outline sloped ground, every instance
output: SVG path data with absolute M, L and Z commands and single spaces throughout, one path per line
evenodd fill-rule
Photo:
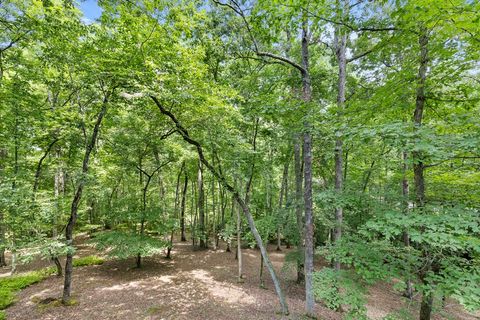
M 40 283 L 22 290 L 18 296 L 18 302 L 6 310 L 8 319 L 97 319 L 217 319 L 281 319 L 279 304 L 267 271 L 264 271 L 266 289 L 260 289 L 258 275 L 260 261 L 258 250 L 248 249 L 243 251 L 245 281 L 241 284 L 236 282 L 237 265 L 234 253 L 228 253 L 223 250 L 194 251 L 189 243 L 176 243 L 172 261 L 162 257 L 146 258 L 142 269 L 134 269 L 134 260 L 109 260 L 104 265 L 75 268 L 73 279 L 73 294 L 78 304 L 69 307 L 57 306 L 40 306 L 34 302 L 51 297 L 61 297 L 63 278 L 51 277 Z M 282 267 L 286 251 L 277 252 L 270 248 L 270 256 L 277 271 L 282 279 L 291 313 L 288 319 L 302 319 L 304 304 L 303 288 L 295 283 L 295 271 Z M 370 290 L 368 310 L 369 316 L 375 319 L 380 319 L 394 310 L 408 307 L 396 293 L 391 290 L 391 286 L 385 284 L 376 286 Z M 452 319 L 471 320 L 480 319 L 463 311 L 456 305 L 446 308 Z M 341 315 L 325 308 L 318 304 L 317 313 L 321 319 L 342 319 Z M 93 253 L 87 246 L 81 246 L 80 255 Z M 417 315 L 417 304 L 413 304 L 409 308 Z M 447 319 L 436 315 L 435 320 Z

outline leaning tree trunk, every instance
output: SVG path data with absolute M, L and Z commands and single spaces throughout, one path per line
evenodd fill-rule
M 248 222 L 249 226 L 264 259 L 264 261 L 270 274 L 284 315 L 288 315 L 289 313 L 287 303 L 274 269 L 260 235 L 256 227 L 250 210 L 236 189 L 229 184 L 223 175 L 218 172 L 207 160 L 204 156 L 203 149 L 199 142 L 191 138 L 188 132 L 180 123 L 173 113 L 165 109 L 165 108 L 155 96 L 150 96 L 160 110 L 160 112 L 170 118 L 175 124 L 178 132 L 184 140 L 196 148 L 200 160 L 207 168 L 222 184 L 231 194 L 242 210 Z
M 73 233 L 75 224 L 77 219 L 78 209 L 86 181 L 86 174 L 88 173 L 90 157 L 96 143 L 101 123 L 106 112 L 109 97 L 108 93 L 104 98 L 101 109 L 96 120 L 91 139 L 86 146 L 82 168 L 82 176 L 75 192 L 71 207 L 70 217 L 65 230 L 66 241 L 68 245 L 73 245 Z M 66 257 L 64 286 L 63 291 L 62 302 L 67 305 L 70 301 L 73 266 L 73 254 L 70 250 Z

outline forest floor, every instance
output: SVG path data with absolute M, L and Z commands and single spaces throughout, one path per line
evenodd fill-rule
M 191 243 L 183 242 L 176 242 L 172 253 L 173 259 L 168 260 L 160 256 L 145 258 L 141 269 L 134 268 L 135 263 L 134 259 L 120 260 L 108 260 L 102 265 L 75 268 L 73 276 L 73 297 L 77 303 L 72 306 L 43 306 L 35 302 L 43 299 L 60 297 L 62 292 L 63 278 L 52 276 L 19 292 L 17 302 L 6 310 L 7 319 L 23 319 L 27 320 L 48 319 L 127 319 L 131 320 L 142 319 L 227 319 L 281 319 L 280 309 L 273 285 L 266 268 L 264 272 L 265 290 L 259 287 L 259 273 L 260 255 L 257 249 L 245 249 L 242 253 L 245 279 L 243 283 L 237 283 L 237 263 L 234 252 L 225 252 L 224 247 L 214 250 L 197 251 L 192 249 Z M 418 301 L 407 303 L 398 292 L 393 291 L 391 284 L 379 284 L 370 288 L 367 308 L 370 319 L 380 319 L 395 311 L 409 312 L 418 315 Z M 304 301 L 303 287 L 295 282 L 295 270 L 284 266 L 285 255 L 292 249 L 277 251 L 273 246 L 269 248 L 269 255 L 282 281 L 291 313 L 287 319 L 303 319 Z M 433 320 L 455 319 L 462 320 L 479 320 L 480 314 L 473 315 L 466 312 L 454 302 L 448 301 L 446 309 L 434 315 Z M 320 319 L 341 319 L 342 315 L 323 307 L 318 302 L 316 311 Z M 100 254 L 86 244 L 78 243 L 77 256 Z M 46 266 L 47 262 L 37 261 L 31 264 L 19 267 L 19 272 L 33 270 Z M 0 269 L 0 276 L 7 274 L 8 269 Z M 317 269 L 323 264 L 318 260 Z

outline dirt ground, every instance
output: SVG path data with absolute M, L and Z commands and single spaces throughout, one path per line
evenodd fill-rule
M 243 249 L 243 257 L 245 278 L 243 283 L 236 282 L 237 264 L 234 252 L 225 252 L 224 247 L 217 250 L 193 251 L 190 243 L 176 242 L 171 261 L 159 256 L 144 259 L 144 266 L 140 269 L 132 268 L 135 264 L 134 260 L 108 260 L 102 265 L 75 268 L 73 278 L 73 295 L 78 304 L 71 306 L 41 306 L 34 302 L 42 299 L 61 297 L 63 279 L 53 276 L 20 292 L 16 303 L 6 310 L 7 319 L 23 319 L 27 320 L 48 319 L 93 319 L 97 320 L 110 319 L 216 319 L 281 319 L 280 309 L 268 271 L 264 271 L 266 289 L 259 288 L 259 251 L 254 249 Z M 271 259 L 281 279 L 291 314 L 286 319 L 303 319 L 304 301 L 303 287 L 295 283 L 295 269 L 283 268 L 285 255 L 289 250 L 275 251 L 273 246 L 268 249 Z M 379 284 L 369 290 L 368 316 L 373 319 L 381 319 L 393 311 L 402 309 L 409 310 L 416 315 L 418 311 L 418 303 L 407 303 L 387 284 Z M 480 317 L 466 313 L 457 304 L 449 302 L 443 316 L 435 313 L 434 320 L 454 319 L 465 320 L 478 320 Z M 342 319 L 342 315 L 317 304 L 316 309 L 319 319 Z M 78 254 L 82 256 L 92 254 L 95 250 L 84 244 L 79 246 Z M 43 267 L 47 262 L 36 262 L 18 269 L 24 271 Z M 7 269 L 2 269 L 0 275 L 6 275 Z

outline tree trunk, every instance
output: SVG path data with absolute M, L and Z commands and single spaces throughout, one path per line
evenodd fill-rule
M 433 305 L 433 296 L 430 292 L 429 294 L 424 294 L 422 298 L 420 311 L 420 315 L 419 320 L 430 320 L 431 318 L 432 309 Z
M 0 213 L 0 267 L 3 267 L 7 265 L 5 255 L 5 248 L 6 242 L 5 235 L 4 218 L 4 214 L 1 210 Z
M 237 249 L 238 269 L 238 282 L 243 282 L 242 260 L 241 240 L 241 221 L 240 208 L 236 209 L 237 215 Z
M 220 207 L 221 213 L 220 228 L 221 230 L 225 230 L 225 211 L 227 203 L 226 198 L 225 200 L 224 188 L 222 188 L 220 182 L 218 184 L 220 199 Z M 216 240 L 217 240 L 216 246 L 219 247 L 219 241 L 220 237 L 217 236 Z
M 264 263 L 263 256 L 261 256 L 260 269 L 259 275 L 260 283 L 260 288 L 265 288 L 265 286 L 263 274 Z
M 304 263 L 305 277 L 306 311 L 307 316 L 315 317 L 314 307 L 315 303 L 313 288 L 313 278 L 314 266 L 313 262 L 314 254 L 314 223 L 313 214 L 312 191 L 312 141 L 311 128 L 309 122 L 305 120 L 304 125 L 303 144 L 304 158 L 304 197 L 305 219 L 305 261 Z M 311 86 L 311 81 L 309 71 L 309 50 L 308 19 L 304 17 L 302 24 L 302 64 L 305 70 L 302 74 L 303 99 L 306 103 L 310 102 L 312 97 Z
M 204 249 L 208 247 L 207 246 L 205 239 L 205 218 L 204 197 L 203 174 L 203 166 L 201 161 L 199 159 L 198 168 L 198 202 L 197 204 L 199 212 L 199 220 L 198 222 L 200 230 L 200 248 Z
M 215 180 L 212 176 L 212 204 L 213 222 L 212 224 L 214 241 L 213 239 L 213 249 L 216 250 L 217 248 L 217 231 L 216 229 L 217 225 L 217 221 L 216 221 L 218 217 L 216 213 L 216 201 L 215 184 Z
M 300 136 L 296 135 L 294 142 L 294 153 L 295 175 L 295 209 L 297 222 L 297 226 L 299 237 L 299 242 L 297 246 L 297 250 L 299 256 L 297 260 L 297 283 L 301 283 L 305 280 L 304 271 L 304 228 L 303 205 L 303 184 L 302 179 L 303 171 L 302 173 L 301 154 L 301 143 Z
M 96 143 L 101 123 L 106 112 L 109 95 L 108 93 L 104 98 L 101 109 L 96 120 L 91 139 L 86 146 L 82 169 L 82 176 L 77 187 L 72 203 L 70 217 L 65 230 L 67 245 L 73 245 L 73 233 L 75 224 L 77 219 L 78 209 L 86 181 L 86 175 L 88 172 L 90 156 Z M 73 255 L 70 251 L 66 256 L 64 285 L 63 292 L 62 301 L 64 304 L 68 304 L 71 296 L 71 282 L 73 270 Z
M 56 275 L 59 277 L 61 277 L 63 274 L 63 272 L 61 264 L 58 258 L 59 257 L 54 256 L 51 258 L 54 263 L 56 267 L 57 271 Z
M 4 219 L 4 212 L 2 212 L 0 207 L 0 267 L 3 267 L 7 265 L 6 263 L 5 252 L 6 241 L 5 234 L 6 231 Z M 3 169 L 4 171 L 3 163 L 4 163 L 3 159 L 7 158 L 7 153 L 6 149 L 0 148 L 0 175 L 3 176 L 4 174 Z
M 402 191 L 404 211 L 406 215 L 408 215 L 409 205 L 409 185 L 406 173 L 408 168 L 407 162 L 408 158 L 407 152 L 403 151 L 402 154 L 403 165 L 402 166 Z M 409 276 L 406 280 L 406 289 L 404 295 L 409 299 L 413 299 L 413 285 Z M 410 242 L 408 230 L 404 230 L 403 235 L 403 241 L 405 246 L 408 247 L 410 246 Z
M 277 228 L 277 246 L 276 250 L 281 252 L 281 222 L 280 220 L 283 207 L 284 198 L 286 198 L 286 191 L 288 183 L 288 172 L 290 160 L 290 155 L 288 155 L 284 167 L 282 178 L 280 193 L 279 200 Z
M 191 184 L 191 231 L 192 247 L 195 247 L 196 243 L 196 234 L 197 214 L 197 210 L 198 208 L 196 204 L 197 199 L 195 181 L 194 179 Z
M 52 228 L 52 237 L 55 238 L 57 237 L 57 230 L 58 218 L 61 214 L 60 201 L 60 197 L 65 191 L 65 177 L 62 166 L 60 164 L 56 169 L 54 179 L 54 187 L 55 207 L 55 211 L 53 215 Z M 57 150 L 55 155 L 58 160 L 61 156 L 60 150 Z
M 415 130 L 418 130 L 422 124 L 425 101 L 425 87 L 428 58 L 428 37 L 427 32 L 424 28 L 420 31 L 419 42 L 420 52 L 416 94 L 416 105 L 413 119 Z M 415 187 L 416 205 L 419 210 L 423 210 L 425 203 L 425 191 L 424 168 L 423 157 L 421 153 L 417 151 L 412 151 L 413 161 L 414 181 Z M 420 314 L 420 320 L 430 320 L 432 309 L 433 294 L 431 292 L 427 294 L 424 293 L 422 298 Z M 429 271 L 426 269 L 425 273 Z
M 179 200 L 180 188 L 180 184 L 181 176 L 185 167 L 185 161 L 183 161 L 179 172 L 177 178 L 175 193 L 174 213 L 175 217 L 173 218 L 177 219 L 178 217 L 178 211 L 179 203 L 178 205 Z M 173 227 L 170 234 L 169 246 L 168 244 L 166 258 L 171 260 L 171 251 L 173 247 L 174 229 Z M 183 195 L 182 197 L 182 202 L 183 200 Z M 183 217 L 183 212 L 182 215 Z
M 346 51 L 347 35 L 341 26 L 336 26 L 335 35 L 335 43 L 336 55 L 338 66 L 337 106 L 338 110 L 337 116 L 341 124 L 342 120 L 345 105 L 346 75 L 346 68 L 347 64 L 346 55 Z M 335 143 L 335 192 L 340 195 L 343 190 L 343 133 L 339 129 L 336 135 L 337 137 Z M 335 218 L 334 241 L 337 244 L 341 239 L 342 235 L 343 213 L 343 206 L 338 206 L 335 210 Z M 335 269 L 339 270 L 341 266 L 339 261 L 335 259 L 334 264 Z M 342 12 L 340 19 L 345 15 Z M 345 2 L 344 7 L 348 6 Z
M 186 200 L 186 196 L 188 184 L 188 176 L 186 171 L 185 169 L 184 180 L 184 184 L 182 193 L 181 208 L 181 218 L 180 222 L 181 230 L 181 241 L 184 242 L 186 241 L 185 228 L 185 212 Z

